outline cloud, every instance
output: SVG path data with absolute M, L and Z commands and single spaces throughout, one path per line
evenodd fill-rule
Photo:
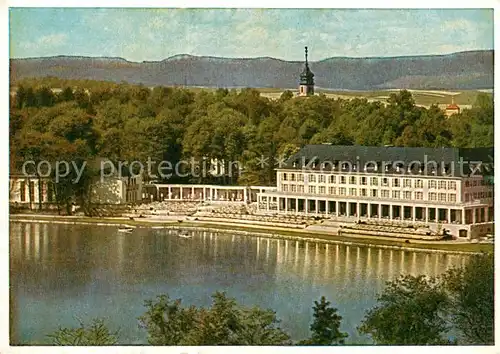
M 59 33 L 61 34 L 52 34 L 43 36 L 39 38 L 33 42 L 23 42 L 21 46 L 26 49 L 35 50 L 41 48 L 54 48 L 59 47 L 66 43 L 68 38 L 68 34 Z
M 132 61 L 159 60 L 181 53 L 185 54 L 236 57 L 268 56 L 288 60 L 303 60 L 303 45 L 310 47 L 310 60 L 314 61 L 335 56 L 390 56 L 440 53 L 459 50 L 493 49 L 493 27 L 492 12 L 485 10 L 442 10 L 408 9 L 404 10 L 336 9 L 137 9 L 109 8 L 58 11 L 52 10 L 15 10 L 12 22 L 20 24 L 12 32 L 12 52 L 18 57 L 50 55 L 54 54 L 104 56 L 120 56 Z M 39 33 L 40 38 L 34 39 L 34 33 Z

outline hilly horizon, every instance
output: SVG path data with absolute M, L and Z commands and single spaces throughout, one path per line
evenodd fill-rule
M 197 56 L 186 54 L 178 54 L 159 61 L 149 61 L 135 62 L 119 57 L 98 57 L 61 55 L 57 56 L 28 58 L 10 58 L 10 79 L 12 84 L 23 78 L 52 76 L 64 79 L 85 79 L 118 82 L 124 81 L 134 84 L 173 86 L 177 85 L 209 87 L 247 87 L 293 89 L 297 87 L 298 77 L 304 65 L 302 61 L 289 61 L 268 57 L 244 58 L 229 58 L 210 56 Z M 475 50 L 442 55 L 427 55 L 384 57 L 332 57 L 316 61 L 310 61 L 311 70 L 315 73 L 315 83 L 318 88 L 337 90 L 352 90 L 413 89 L 493 89 L 493 74 L 494 50 Z

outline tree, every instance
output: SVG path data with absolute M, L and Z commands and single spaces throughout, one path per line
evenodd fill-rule
M 196 317 L 199 311 L 194 307 L 185 308 L 181 307 L 181 300 L 172 300 L 166 295 L 162 295 L 157 297 L 156 301 L 150 300 L 145 300 L 145 305 L 147 309 L 146 313 L 139 318 L 140 326 L 146 330 L 148 334 L 148 343 L 152 345 L 179 345 L 186 334 L 196 327 Z
M 75 96 L 73 91 L 71 87 L 66 87 L 57 95 L 57 99 L 60 103 L 61 102 L 73 101 L 75 98 Z
M 295 96 L 293 94 L 290 90 L 286 90 L 281 94 L 279 99 L 280 103 L 291 99 Z
M 367 311 L 364 319 L 358 329 L 360 333 L 370 335 L 377 344 L 392 345 L 429 345 L 450 344 L 444 337 L 449 328 L 442 312 L 448 306 L 448 298 L 445 291 L 440 286 L 436 279 L 423 276 L 416 277 L 407 275 L 388 283 L 382 294 L 378 297 L 379 305 Z
M 313 313 L 314 320 L 310 327 L 312 334 L 310 338 L 298 344 L 311 345 L 327 345 L 344 344 L 344 340 L 348 337 L 347 333 L 341 332 L 340 328 L 342 317 L 337 314 L 337 309 L 330 306 L 330 301 L 329 303 L 323 295 L 318 303 L 318 301 L 314 301 L 314 315 Z
M 167 295 L 158 296 L 156 301 L 149 300 L 144 303 L 148 309 L 146 313 L 139 318 L 141 327 L 145 328 L 148 333 L 148 342 L 153 345 L 277 345 L 290 344 L 289 335 L 278 327 L 279 322 L 273 311 L 256 308 L 248 308 L 238 305 L 234 299 L 226 297 L 225 293 L 217 292 L 212 296 L 213 302 L 210 308 L 199 308 L 192 306 L 185 308 L 181 306 L 181 300 L 170 300 Z
M 450 311 L 452 323 L 461 333 L 461 342 L 468 344 L 485 344 L 489 345 L 494 344 L 494 258 L 492 254 L 473 257 L 464 268 L 454 268 L 447 271 L 443 276 L 444 282 L 444 286 L 450 297 Z
M 99 319 L 94 319 L 88 327 L 80 320 L 80 327 L 74 328 L 60 328 L 55 332 L 47 336 L 52 339 L 52 344 L 62 346 L 105 346 L 117 344 L 118 331 L 112 332 L 108 329 L 103 320 Z

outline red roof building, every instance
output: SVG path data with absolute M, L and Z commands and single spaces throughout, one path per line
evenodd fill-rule
M 454 103 L 454 99 L 452 96 L 452 103 L 446 107 L 445 112 L 446 116 L 451 116 L 451 115 L 460 113 L 460 107 Z

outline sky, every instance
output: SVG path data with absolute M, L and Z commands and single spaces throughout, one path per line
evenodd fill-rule
M 157 61 L 179 54 L 225 57 L 260 57 L 265 56 L 288 60 L 303 60 L 303 46 L 309 46 L 309 60 L 315 61 L 331 57 L 370 57 L 445 54 L 466 50 L 493 49 L 493 11 L 477 9 L 406 9 L 402 10 L 382 9 L 190 9 L 83 8 L 10 8 L 10 58 L 18 58 L 69 55 L 119 57 L 132 61 Z

